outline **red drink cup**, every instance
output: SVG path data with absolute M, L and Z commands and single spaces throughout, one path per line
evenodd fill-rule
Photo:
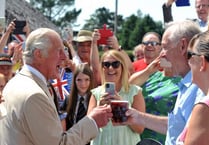
M 128 101 L 120 100 L 113 100 L 111 101 L 111 105 L 113 116 L 113 122 L 117 122 L 118 123 L 127 121 L 128 118 L 127 117 L 125 114 L 125 113 L 128 109 L 129 103 L 128 105 Z

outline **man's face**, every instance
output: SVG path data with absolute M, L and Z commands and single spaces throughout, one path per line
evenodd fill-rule
M 0 65 L 0 73 L 4 74 L 6 81 L 10 80 L 12 76 L 13 72 L 12 71 L 12 65 Z
M 147 34 L 149 35 L 145 36 L 142 43 L 143 43 L 144 54 L 145 62 L 148 64 L 152 62 L 153 60 L 159 56 L 161 49 L 160 41 L 157 36 L 156 36 L 153 34 Z
M 0 92 L 1 94 L 4 87 L 5 87 L 6 83 L 5 77 L 2 77 L 0 74 Z
M 209 0 L 196 0 L 195 3 L 196 12 L 198 16 L 198 18 L 204 21 L 204 22 L 208 22 L 207 21 L 209 10 Z
M 53 44 L 52 44 L 50 49 L 48 51 L 48 55 L 40 58 L 39 59 L 41 66 L 41 68 L 40 68 L 42 72 L 46 78 L 47 80 L 52 79 L 60 78 L 59 77 L 59 70 L 61 65 L 63 61 L 67 59 L 67 56 L 65 54 L 64 47 L 60 38 L 55 36 L 52 39 Z
M 164 73 L 166 74 L 166 73 L 170 76 L 179 75 L 180 66 L 181 67 L 185 67 L 181 65 L 184 57 L 183 57 L 180 47 L 181 47 L 180 45 L 180 41 L 176 42 L 172 42 L 169 38 L 169 37 L 172 33 L 172 31 L 165 31 L 162 38 L 162 44 L 161 42 L 162 48 L 161 56 L 163 57 L 172 64 L 172 67 L 168 69 L 165 70 L 168 71 Z
M 91 43 L 91 41 L 87 41 L 85 42 L 78 42 L 77 47 L 77 51 L 78 55 L 81 59 L 82 62 L 88 62 L 90 58 Z

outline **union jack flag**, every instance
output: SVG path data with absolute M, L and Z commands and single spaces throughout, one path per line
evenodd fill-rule
M 22 42 L 26 40 L 26 35 L 24 34 L 12 34 L 12 40 L 17 40 L 18 42 Z
M 72 82 L 73 75 L 72 72 L 66 72 L 65 69 L 61 69 L 60 72 L 60 79 L 56 79 L 52 80 L 52 84 L 56 92 L 58 97 L 59 107 L 60 108 L 62 108 L 64 104 L 70 93 L 70 89 Z

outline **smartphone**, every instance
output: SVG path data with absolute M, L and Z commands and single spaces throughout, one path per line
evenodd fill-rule
M 114 95 L 115 93 L 115 83 L 111 82 L 106 82 L 105 85 L 105 92 L 106 92 L 111 95 Z
M 23 29 L 26 25 L 26 21 L 24 20 L 19 21 L 21 20 L 15 20 L 14 22 L 15 24 L 15 28 L 13 32 L 13 34 L 26 34 L 24 31 L 23 33 Z

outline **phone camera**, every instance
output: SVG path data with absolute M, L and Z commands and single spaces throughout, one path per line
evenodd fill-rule
M 107 82 L 106 87 L 107 88 L 111 87 L 110 86 Z

